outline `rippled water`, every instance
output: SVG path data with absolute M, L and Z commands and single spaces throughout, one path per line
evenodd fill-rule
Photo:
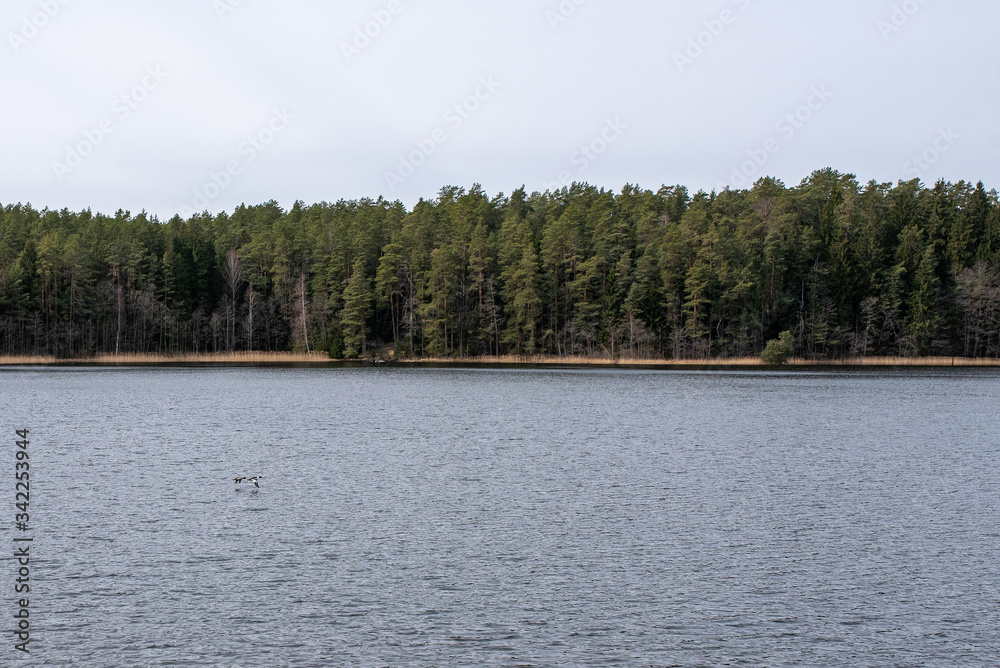
M 31 659 L 15 657 L 9 632 L 0 653 L 22 665 L 146 666 L 995 666 L 1000 656 L 1000 416 L 1000 375 L 994 372 L 695 373 L 606 370 L 370 369 L 77 369 L 0 371 L 0 429 L 12 453 L 15 427 L 31 428 L 32 521 L 34 525 Z M 0 610 L 9 625 L 13 609 L 10 525 L 3 520 Z M 234 488 L 234 475 L 264 475 L 260 490 Z M 0 476 L 12 491 L 13 463 Z

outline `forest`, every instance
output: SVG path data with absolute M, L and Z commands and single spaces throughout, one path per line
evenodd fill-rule
M 996 190 L 979 183 L 859 183 L 854 176 L 828 169 L 815 172 L 793 188 L 767 177 L 747 189 L 692 193 L 680 185 L 652 191 L 629 185 L 617 192 L 579 183 L 555 192 L 487 195 L 481 187 L 447 187 L 411 208 L 387 199 L 295 204 L 287 211 L 273 201 L 215 215 L 208 213 L 162 221 L 143 213 L 36 210 L 29 204 L 0 204 L 0 355 L 49 355 L 70 359 L 101 354 L 248 351 L 328 351 L 334 358 L 357 358 L 391 350 L 396 358 L 461 357 L 508 354 L 630 359 L 719 359 L 759 355 L 769 341 L 790 330 L 796 355 L 814 360 L 870 356 L 928 356 L 1000 357 L 1000 206 Z

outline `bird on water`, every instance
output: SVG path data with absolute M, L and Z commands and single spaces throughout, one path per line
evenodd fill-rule
M 238 485 L 245 480 L 253 483 L 256 488 L 259 488 L 259 480 L 264 476 L 254 476 L 252 477 L 238 477 L 234 478 L 235 483 Z

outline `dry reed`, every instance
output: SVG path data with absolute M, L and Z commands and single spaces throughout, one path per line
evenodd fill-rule
M 171 355 L 165 355 L 152 353 L 100 354 L 93 357 L 70 359 L 57 359 L 53 357 L 0 356 L 0 365 L 75 364 L 100 365 L 211 364 L 253 365 L 299 363 L 320 363 L 329 361 L 328 353 L 307 353 L 246 351 L 227 353 L 190 353 Z
M 304 353 L 247 351 L 228 353 L 189 353 L 172 355 L 146 354 L 98 355 L 90 358 L 60 359 L 49 356 L 0 356 L 0 366 L 65 365 L 79 364 L 96 365 L 156 365 L 189 364 L 224 365 L 311 364 L 336 362 L 324 352 Z M 764 365 L 758 357 L 695 359 L 606 358 L 579 356 L 504 355 L 476 357 L 426 357 L 395 360 L 397 364 L 530 365 L 663 367 L 760 367 Z M 1000 367 L 1000 359 L 989 358 L 933 357 L 865 357 L 822 360 L 791 358 L 785 366 L 789 368 L 834 366 L 839 367 Z M 343 360 L 347 362 L 368 362 L 369 358 L 360 360 Z
M 759 358 L 704 359 L 678 360 L 639 358 L 609 358 L 578 356 L 511 355 L 452 358 L 429 357 L 398 360 L 403 363 L 462 364 L 562 365 L 569 366 L 661 366 L 665 365 L 694 366 L 730 365 L 735 366 L 758 366 L 762 363 Z
M 58 361 L 55 357 L 45 356 L 16 355 L 10 356 L 4 356 L 0 355 L 0 366 L 9 365 L 47 365 L 54 364 Z
M 891 366 L 930 367 L 1000 367 L 1000 359 L 992 358 L 935 357 L 863 357 L 828 360 L 791 359 L 788 364 L 799 366 Z
M 576 366 L 638 366 L 681 367 L 758 367 L 765 366 L 759 357 L 696 359 L 605 358 L 578 356 L 527 356 L 506 355 L 468 358 L 414 358 L 400 361 L 404 363 L 467 364 L 557 365 Z M 1000 367 L 1000 359 L 988 358 L 933 357 L 908 358 L 901 357 L 865 357 L 824 360 L 814 360 L 802 358 L 791 358 L 785 367 L 806 367 L 829 366 L 892 367 L 897 366 L 920 367 Z

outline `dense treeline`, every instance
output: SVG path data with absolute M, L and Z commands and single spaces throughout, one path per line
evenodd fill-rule
M 1000 356 L 1000 209 L 996 191 L 964 182 L 924 187 L 917 181 L 859 186 L 854 177 L 825 169 L 791 189 L 772 179 L 760 179 L 751 190 L 691 194 L 679 185 L 652 192 L 627 185 L 619 194 L 580 183 L 554 193 L 489 197 L 480 189 L 443 188 L 436 200 L 419 202 L 412 211 L 383 199 L 295 205 L 285 212 L 275 202 L 237 208 L 233 213 L 160 221 L 122 211 L 113 216 L 7 205 L 0 208 L 0 354 L 176 353 L 245 350 L 327 350 L 336 356 L 356 356 L 386 345 L 408 355 L 467 356 L 504 353 L 679 358 L 756 355 L 783 330 L 792 331 L 796 353 L 811 358 L 880 355 Z

